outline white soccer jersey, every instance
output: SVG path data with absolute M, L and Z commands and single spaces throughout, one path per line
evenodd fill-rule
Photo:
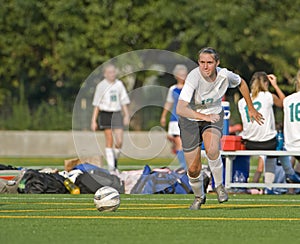
M 283 102 L 284 110 L 284 134 L 285 146 L 288 151 L 299 151 L 300 153 L 300 92 L 297 92 L 286 97 Z
M 96 86 L 96 90 L 94 96 L 93 102 L 93 106 L 98 106 L 100 110 L 100 111 L 104 111 L 111 112 L 121 111 L 123 105 L 129 104 L 130 102 L 128 95 L 125 88 L 123 84 L 120 80 L 115 80 L 115 82 L 110 82 L 105 79 L 104 79 Z
M 197 67 L 190 72 L 187 77 L 179 98 L 181 100 L 188 102 L 192 108 L 198 112 L 205 114 L 216 114 L 221 112 L 222 108 L 221 102 L 224 95 L 228 88 L 232 88 L 238 86 L 241 82 L 241 77 L 225 68 L 221 68 L 217 67 L 217 76 L 215 82 L 209 82 L 205 80 L 201 74 L 199 67 Z
M 248 109 L 246 102 L 244 98 L 240 99 L 238 103 L 238 107 L 241 117 L 243 125 L 243 130 L 241 136 L 245 139 L 252 141 L 258 141 L 260 142 L 267 141 L 275 137 L 277 133 L 275 126 L 275 122 L 273 108 L 273 97 L 271 93 L 267 91 L 268 92 L 259 92 L 258 96 L 252 101 L 255 109 L 263 115 L 264 119 L 264 124 L 260 125 L 255 121 L 251 122 L 251 118 L 249 118 Z

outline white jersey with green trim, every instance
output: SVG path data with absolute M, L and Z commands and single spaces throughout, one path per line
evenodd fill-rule
M 275 122 L 273 108 L 273 97 L 271 93 L 267 91 L 263 92 L 261 91 L 256 98 L 252 100 L 254 107 L 257 111 L 263 115 L 264 119 L 264 124 L 260 125 L 255 121 L 253 121 L 249 118 L 248 109 L 246 102 L 244 98 L 240 99 L 238 103 L 238 107 L 241 117 L 243 125 L 243 130 L 241 134 L 242 138 L 248 140 L 253 141 L 257 141 L 261 142 L 270 140 L 276 136 L 277 132 L 275 126 Z
M 129 104 L 130 102 L 128 95 L 122 81 L 118 80 L 113 81 L 115 82 L 110 82 L 105 79 L 104 78 L 96 87 L 96 89 L 93 100 L 93 106 L 96 106 L 102 111 L 112 112 L 121 111 L 123 105 Z
M 179 99 L 188 102 L 193 110 L 205 114 L 219 114 L 222 110 L 222 106 L 221 104 L 222 98 L 225 94 L 228 88 L 233 88 L 237 86 L 241 83 L 241 77 L 238 75 L 224 68 L 217 67 L 217 76 L 215 81 L 211 82 L 207 81 L 202 75 L 200 71 L 199 66 L 190 72 L 187 77 L 184 85 L 180 94 Z
M 284 137 L 286 150 L 291 151 L 299 151 L 300 153 L 300 91 L 286 97 L 283 102 L 284 112 Z

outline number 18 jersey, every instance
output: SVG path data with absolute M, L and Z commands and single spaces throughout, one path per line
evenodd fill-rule
M 93 106 L 95 106 L 99 107 L 100 111 L 113 112 L 121 111 L 122 109 L 122 105 L 125 105 L 130 103 L 129 97 L 123 84 L 121 80 L 116 80 L 113 82 L 109 82 L 108 80 L 104 79 L 96 86 L 96 88 L 93 100 Z
M 288 151 L 300 151 L 300 92 L 298 92 L 293 94 L 286 97 L 283 102 L 284 110 L 284 132 L 285 146 Z
M 264 119 L 264 124 L 260 125 L 255 121 L 252 122 L 251 118 L 249 117 L 248 108 L 246 102 L 244 98 L 240 99 L 238 103 L 238 107 L 241 117 L 243 125 L 243 130 L 241 135 L 244 139 L 252 141 L 257 141 L 261 142 L 270 140 L 276 136 L 277 132 L 275 126 L 275 122 L 273 108 L 273 97 L 270 92 L 266 91 L 267 92 L 259 92 L 258 96 L 252 101 L 255 109 L 263 115 Z

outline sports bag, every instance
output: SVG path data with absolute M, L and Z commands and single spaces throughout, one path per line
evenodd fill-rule
M 139 179 L 136 184 L 132 189 L 130 193 L 133 194 L 187 194 L 192 192 L 191 188 L 188 182 L 188 179 L 186 173 L 180 173 L 169 170 L 155 171 L 151 171 L 150 166 L 146 165 L 143 173 Z
M 120 179 L 120 178 L 115 175 L 112 175 L 107 171 L 99 168 L 99 169 L 88 171 L 90 172 L 85 172 L 77 177 L 75 183 L 80 189 L 81 194 L 82 193 L 89 194 L 93 194 L 100 188 L 104 186 L 109 186 L 114 188 L 121 194 L 125 192 L 124 184 L 123 183 Z
M 26 171 L 26 172 L 20 181 L 21 185 L 25 185 L 24 189 L 20 188 L 20 184 L 19 187 L 18 192 L 21 193 L 30 193 L 34 194 L 43 193 L 48 193 L 50 194 L 57 193 L 61 194 L 68 193 L 68 191 L 65 187 L 63 183 L 65 179 L 64 177 L 56 173 L 40 173 L 39 171 L 30 169 Z

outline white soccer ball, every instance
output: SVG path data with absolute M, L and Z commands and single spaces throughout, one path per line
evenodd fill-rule
M 97 209 L 102 212 L 105 211 L 116 211 L 118 208 L 120 204 L 120 197 L 119 193 L 115 188 L 107 186 L 105 186 L 97 190 L 94 196 L 94 203 Z

